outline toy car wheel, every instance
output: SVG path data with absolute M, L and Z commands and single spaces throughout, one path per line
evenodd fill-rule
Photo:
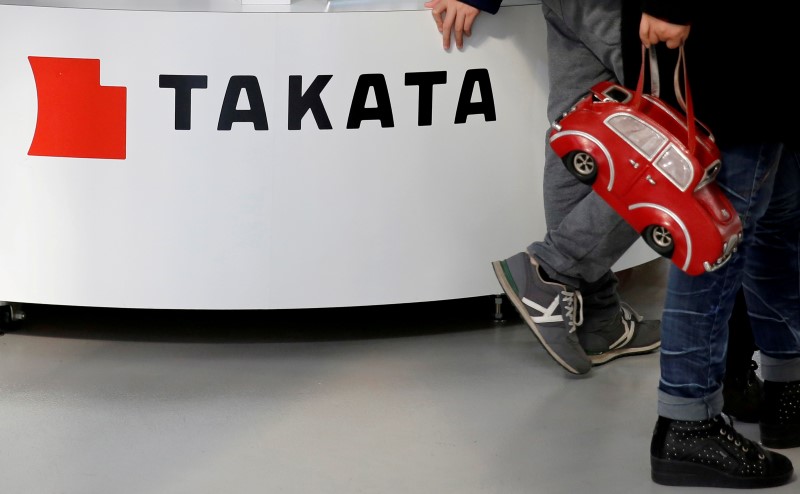
M 595 180 L 597 176 L 597 163 L 593 156 L 583 151 L 572 151 L 565 156 L 563 161 L 568 170 L 579 180 L 584 183 L 591 185 Z
M 659 225 L 651 225 L 645 229 L 642 235 L 644 240 L 655 252 L 664 257 L 671 258 L 674 250 L 674 241 L 672 236 L 668 229 Z

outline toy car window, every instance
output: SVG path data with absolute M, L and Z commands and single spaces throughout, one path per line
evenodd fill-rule
M 665 174 L 680 190 L 685 191 L 691 183 L 693 177 L 694 171 L 692 164 L 674 145 L 669 145 L 653 164 L 657 169 Z
M 606 120 L 606 124 L 626 141 L 641 153 L 649 160 L 653 159 L 658 151 L 664 144 L 668 140 L 665 136 L 653 128 L 631 115 L 622 113 L 613 115 Z
M 630 93 L 621 88 L 617 86 L 612 86 L 603 93 L 607 98 L 617 102 L 624 103 L 628 101 L 631 97 Z
M 721 168 L 721 162 L 717 159 L 713 164 L 706 169 L 703 177 L 696 187 L 696 190 L 698 190 L 715 180 L 715 179 Z

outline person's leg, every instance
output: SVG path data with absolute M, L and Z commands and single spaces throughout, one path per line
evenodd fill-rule
M 800 281 L 797 276 L 800 269 L 800 200 L 797 193 L 800 183 L 800 157 L 796 151 L 787 150 L 781 163 L 769 208 L 765 216 L 756 227 L 754 243 L 749 250 L 743 282 L 749 312 L 753 323 L 755 340 L 761 352 L 762 374 L 764 381 L 764 397 L 760 426 L 762 444 L 768 447 L 783 448 L 800 446 Z
M 545 164 L 543 186 L 544 210 L 548 234 L 543 242 L 535 242 L 527 251 L 543 261 L 545 271 L 552 277 L 564 283 L 578 288 L 582 281 L 596 282 L 608 274 L 609 268 L 638 237 L 635 231 L 587 185 L 580 182 L 569 172 L 550 146 L 549 129 L 545 136 Z M 593 2 L 565 2 L 554 0 L 544 0 L 542 8 L 547 27 L 547 40 L 549 85 L 547 114 L 549 121 L 553 121 L 585 95 L 594 84 L 606 80 L 615 80 L 622 76 L 622 55 L 620 30 L 621 0 L 608 0 Z M 581 262 L 593 249 L 598 260 L 585 267 Z M 575 222 L 574 230 L 567 228 Z M 604 242 L 611 245 L 597 247 Z
M 723 412 L 742 422 L 759 422 L 763 390 L 763 381 L 755 372 L 758 367 L 752 356 L 757 349 L 743 287 L 737 293 L 731 317 L 728 323 L 729 331 L 723 394 L 724 401 Z M 779 170 L 780 175 L 774 187 L 769 210 L 798 211 L 798 198 L 795 188 L 790 185 L 798 183 L 797 172 L 797 155 L 787 150 L 784 155 L 790 168 Z M 797 225 L 792 226 L 793 220 L 781 220 L 784 236 L 797 229 Z M 758 226 L 755 235 L 757 239 L 762 235 Z M 773 240 L 768 240 L 765 244 L 768 248 Z M 768 210 L 767 216 L 775 215 Z M 772 256 L 767 252 L 767 259 Z M 772 235 L 767 231 L 764 235 Z M 756 243 L 764 243 L 763 239 Z
M 634 231 L 588 187 L 571 176 L 545 141 L 544 200 L 546 222 L 549 231 L 545 240 L 506 260 L 493 262 L 495 273 L 509 299 L 549 354 L 569 372 L 580 374 L 590 371 L 592 363 L 583 348 L 577 332 L 584 322 L 585 299 L 590 325 L 607 326 L 620 314 L 615 278 L 609 269 L 637 238 Z M 604 0 L 596 2 L 563 2 L 559 0 L 544 0 L 542 8 L 547 27 L 549 83 L 548 118 L 553 119 L 587 93 L 592 84 L 613 78 L 622 73 L 620 26 L 621 0 Z M 606 351 L 613 342 L 620 346 L 630 341 L 639 322 L 631 314 L 627 322 L 619 321 L 619 334 L 604 340 L 589 342 Z M 578 209 L 568 223 L 579 222 L 572 228 L 568 228 L 564 219 Z M 649 346 L 657 347 L 658 334 L 648 342 Z M 596 251 L 589 257 L 585 248 Z
M 745 268 L 753 270 L 749 256 L 755 242 L 756 225 L 767 211 L 783 146 L 745 146 L 723 151 L 723 165 L 716 182 L 725 191 L 743 222 L 743 241 L 734 257 L 722 269 L 697 276 L 691 276 L 671 267 L 669 275 L 662 319 L 661 379 L 659 385 L 659 414 L 673 419 L 696 420 L 712 418 L 720 413 L 722 408 L 721 389 L 724 374 L 727 343 L 727 322 L 731 315 L 736 294 L 741 286 Z
M 658 419 L 651 444 L 652 479 L 659 483 L 673 485 L 707 485 L 731 487 L 763 487 L 785 483 L 792 475 L 792 464 L 786 457 L 763 449 L 756 443 L 741 436 L 723 418 L 722 384 L 725 368 L 728 322 L 745 270 L 749 279 L 756 276 L 758 266 L 753 264 L 756 224 L 769 218 L 767 213 L 783 146 L 744 146 L 723 151 L 723 167 L 717 180 L 730 199 L 743 221 L 744 239 L 738 253 L 720 270 L 692 277 L 671 266 L 662 320 L 661 376 L 658 394 Z M 797 336 L 785 331 L 779 337 L 784 347 L 799 350 Z M 769 295 L 780 299 L 784 295 L 770 290 Z M 797 285 L 798 274 L 795 269 L 793 277 Z M 758 325 L 753 327 L 758 342 Z
M 731 316 L 728 322 L 728 340 L 726 362 L 726 371 L 722 387 L 724 401 L 723 412 L 739 421 L 753 423 L 759 421 L 759 415 L 762 397 L 762 381 L 755 372 L 758 367 L 753 358 L 754 352 L 757 350 L 747 309 L 743 288 L 740 288 L 736 296 Z
M 653 351 L 659 344 L 659 322 L 644 321 L 627 305 L 621 305 L 617 291 L 617 279 L 610 268 L 638 238 L 638 234 L 587 185 L 580 182 L 569 172 L 552 149 L 546 135 L 543 197 L 548 233 L 543 241 L 532 243 L 527 252 L 538 260 L 549 278 L 581 291 L 583 306 L 583 324 L 577 327 L 577 338 L 595 366 L 619 356 Z M 620 80 L 623 75 L 620 23 L 621 19 L 621 2 L 617 0 L 590 2 L 566 2 L 545 0 L 543 10 L 548 28 L 548 64 L 550 81 L 548 116 L 551 122 L 587 93 L 590 87 L 603 80 Z

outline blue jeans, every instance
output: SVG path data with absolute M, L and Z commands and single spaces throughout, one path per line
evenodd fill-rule
M 765 380 L 786 382 L 800 380 L 800 273 L 797 266 L 800 253 L 800 157 L 797 152 L 777 144 L 743 146 L 723 150 L 723 166 L 717 181 L 729 198 L 743 221 L 744 239 L 735 256 L 721 270 L 691 277 L 671 265 L 662 321 L 661 372 L 658 396 L 658 415 L 679 420 L 705 420 L 718 415 L 722 409 L 722 386 L 725 370 L 729 320 L 738 288 L 743 286 L 756 343 L 761 352 L 762 376 Z

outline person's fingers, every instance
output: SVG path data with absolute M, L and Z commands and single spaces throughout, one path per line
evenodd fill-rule
M 435 8 L 431 10 L 432 14 L 432 15 L 437 26 L 438 31 L 441 33 L 443 32 L 443 24 L 441 12 L 437 12 Z
M 649 24 L 644 19 L 640 25 L 639 33 L 641 42 L 647 47 L 650 47 Z
M 454 26 L 456 45 L 458 49 L 463 49 L 464 20 L 464 15 L 456 15 Z
M 469 16 L 465 19 L 464 28 L 464 34 L 467 36 L 471 36 L 471 32 L 472 26 L 477 16 Z
M 441 32 L 442 28 L 441 13 L 442 9 L 437 7 L 441 0 L 430 0 L 424 4 L 425 7 L 431 9 L 431 13 L 433 18 L 437 25 L 439 32 Z
M 454 25 L 456 17 L 455 9 L 448 9 L 445 14 L 443 24 L 444 46 L 445 49 L 449 49 L 451 45 L 451 40 L 453 33 Z

